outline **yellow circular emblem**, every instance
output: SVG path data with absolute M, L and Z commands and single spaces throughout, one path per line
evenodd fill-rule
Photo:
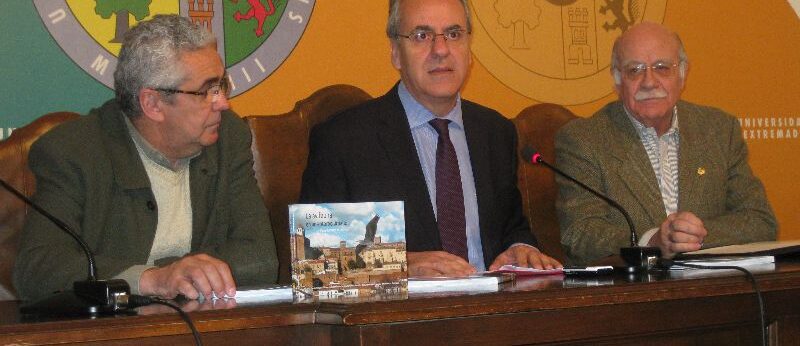
M 494 77 L 513 90 L 538 101 L 570 105 L 588 103 L 604 97 L 613 91 L 613 83 L 609 71 L 611 51 L 614 39 L 634 24 L 643 21 L 662 22 L 667 0 L 472 0 L 471 4 L 473 12 L 473 39 L 472 50 L 475 57 Z

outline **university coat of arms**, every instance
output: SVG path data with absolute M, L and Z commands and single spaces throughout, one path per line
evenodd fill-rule
M 225 63 L 231 86 L 231 97 L 241 94 L 261 82 L 277 69 L 292 51 L 302 35 L 313 11 L 315 0 L 33 0 L 35 7 L 47 29 L 65 53 L 79 66 L 97 80 L 113 89 L 113 76 L 122 35 L 136 23 L 158 14 L 179 14 L 208 29 L 217 36 L 219 53 Z
M 523 95 L 541 102 L 549 102 L 567 105 L 588 103 L 601 98 L 613 92 L 613 84 L 609 71 L 611 51 L 614 39 L 633 25 L 644 20 L 656 22 L 662 22 L 667 0 L 471 0 L 471 5 L 474 13 L 473 40 L 472 50 L 476 58 L 494 76 L 508 87 Z

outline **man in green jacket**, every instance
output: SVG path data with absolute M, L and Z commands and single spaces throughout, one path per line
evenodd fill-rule
M 737 119 L 715 108 L 693 104 L 680 99 L 688 72 L 688 59 L 678 35 L 660 24 L 645 22 L 632 27 L 618 38 L 613 47 L 611 68 L 616 90 L 620 99 L 607 105 L 589 118 L 572 121 L 560 130 L 556 138 L 556 157 L 558 166 L 581 181 L 614 199 L 630 213 L 640 245 L 658 247 L 666 258 L 670 258 L 679 253 L 711 247 L 776 239 L 777 222 L 766 197 L 763 185 L 753 174 L 747 162 L 747 150 Z M 572 264 L 585 264 L 619 252 L 620 247 L 629 246 L 629 227 L 620 213 L 585 190 L 562 178 L 558 178 L 559 194 L 557 205 L 561 228 L 561 240 Z
M 253 174 L 250 133 L 245 123 L 228 109 L 228 82 L 213 34 L 181 17 L 170 14 L 140 23 L 125 36 L 114 76 L 116 97 L 80 119 L 55 128 L 34 144 L 29 154 L 29 164 L 36 177 L 37 187 L 33 200 L 73 228 L 86 242 L 95 255 L 99 278 L 124 278 L 131 286 L 132 293 L 170 298 L 181 294 L 187 297 L 235 295 L 236 286 L 275 283 L 277 276 L 277 257 L 270 223 Z M 19 256 L 15 265 L 14 282 L 22 299 L 35 299 L 72 286 L 72 282 L 87 278 L 87 261 L 77 244 L 48 220 L 37 213 L 31 213 L 22 233 Z

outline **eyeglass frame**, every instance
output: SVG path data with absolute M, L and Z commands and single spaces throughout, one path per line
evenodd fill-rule
M 673 75 L 673 69 L 677 68 L 678 72 L 680 70 L 679 66 L 684 63 L 681 61 L 677 63 L 668 61 L 658 61 L 650 65 L 643 63 L 630 63 L 617 69 L 623 76 L 629 80 L 633 81 L 641 79 L 645 75 L 647 70 L 651 70 L 655 74 L 661 77 L 669 77 Z M 659 67 L 668 67 L 667 71 L 660 72 Z M 634 73 L 630 72 L 634 67 L 640 70 Z
M 448 29 L 441 33 L 437 33 L 433 30 L 429 29 L 417 29 L 412 31 L 406 35 L 400 34 L 396 34 L 395 38 L 406 38 L 411 42 L 415 44 L 433 44 L 436 40 L 436 38 L 440 36 L 447 42 L 462 42 L 462 40 L 466 35 L 470 35 L 472 31 L 459 27 Z M 430 40 L 424 39 L 419 40 L 415 37 L 420 34 L 430 34 L 431 37 Z M 448 38 L 447 34 L 451 34 L 453 33 L 457 33 L 460 35 L 456 38 Z
M 207 100 L 210 93 L 211 95 L 210 103 L 216 102 L 219 98 L 220 94 L 224 94 L 225 98 L 229 97 L 231 91 L 230 86 L 227 74 L 219 80 L 220 81 L 210 85 L 205 91 L 190 91 L 178 89 L 164 88 L 153 88 L 153 90 L 165 93 L 172 94 L 176 94 L 176 93 L 193 95 L 200 96 L 204 96 Z M 217 88 L 217 91 L 212 89 Z

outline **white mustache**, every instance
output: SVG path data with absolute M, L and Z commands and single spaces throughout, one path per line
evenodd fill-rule
M 634 96 L 635 100 L 638 101 L 646 100 L 648 99 L 663 98 L 667 97 L 667 92 L 662 89 L 652 89 L 654 90 L 642 91 L 638 91 Z

